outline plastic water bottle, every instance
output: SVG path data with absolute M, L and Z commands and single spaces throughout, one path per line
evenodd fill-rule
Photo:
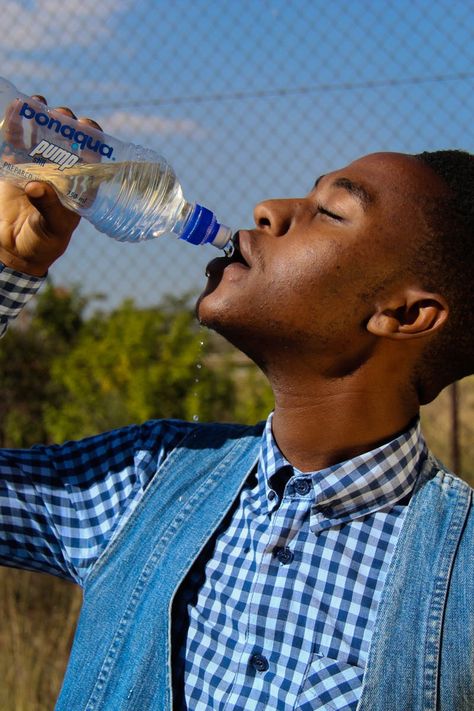
M 20 93 L 9 81 L 0 78 L 0 177 L 23 187 L 31 180 L 47 181 L 53 185 L 62 203 L 88 220 L 99 230 L 119 241 L 135 242 L 154 238 L 166 233 L 171 233 L 188 242 L 195 244 L 209 243 L 222 249 L 231 250 L 231 229 L 217 222 L 215 215 L 205 207 L 185 200 L 181 187 L 172 168 L 165 159 L 153 151 L 138 145 L 123 142 L 53 110 L 38 101 Z

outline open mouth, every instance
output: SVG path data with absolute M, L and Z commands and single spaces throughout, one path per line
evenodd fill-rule
M 240 266 L 233 268 L 244 268 L 251 269 L 250 254 L 250 246 L 246 238 L 247 234 L 241 235 L 238 231 L 232 239 L 233 251 L 225 257 L 219 257 L 211 261 L 206 268 L 206 277 L 222 276 L 223 271 L 235 264 Z
M 237 232 L 232 239 L 233 248 L 233 252 L 227 258 L 227 263 L 240 263 L 246 267 L 250 267 L 250 266 L 244 255 L 242 251 L 241 241 L 239 232 Z

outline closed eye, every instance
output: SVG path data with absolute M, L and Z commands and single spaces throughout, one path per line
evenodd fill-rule
M 339 221 L 343 221 L 345 219 L 344 218 L 328 210 L 321 205 L 319 203 L 317 206 L 317 213 L 320 213 L 325 215 L 335 220 Z

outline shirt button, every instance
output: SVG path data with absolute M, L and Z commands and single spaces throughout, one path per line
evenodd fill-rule
M 263 672 L 269 669 L 269 664 L 267 658 L 260 654 L 261 653 L 257 653 L 251 656 L 250 662 L 253 667 L 256 671 Z
M 311 488 L 311 484 L 310 480 L 306 479 L 297 479 L 294 483 L 295 489 L 297 493 L 301 495 L 304 495 L 308 494 Z
M 272 501 L 276 498 L 276 492 L 274 490 L 270 490 L 268 494 L 268 498 L 271 502 Z
M 280 548 L 277 552 L 277 556 L 281 564 L 287 564 L 293 561 L 294 555 L 292 551 L 287 547 L 282 547 L 284 548 Z

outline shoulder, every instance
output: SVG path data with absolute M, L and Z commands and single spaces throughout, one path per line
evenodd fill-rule
M 217 449 L 226 444 L 230 444 L 234 441 L 245 440 L 260 440 L 265 426 L 265 422 L 260 422 L 254 425 L 247 425 L 235 423 L 219 422 L 192 422 L 168 421 L 168 427 L 181 427 L 184 434 L 186 435 L 182 441 L 182 446 L 190 448 L 212 447 L 213 449 Z
M 470 527 L 474 525 L 473 488 L 464 480 L 449 469 L 429 451 L 424 461 L 417 480 L 409 509 L 413 509 L 413 514 L 416 518 L 421 517 L 425 522 L 444 521 L 444 525 L 466 525 Z
M 474 491 L 473 487 L 458 475 L 452 471 L 432 453 L 428 452 L 426 459 L 423 464 L 420 474 L 420 479 L 417 485 L 417 489 L 425 485 L 429 482 L 432 482 L 432 485 L 437 487 L 442 491 L 459 491 L 469 497 Z
M 125 465 L 137 460 L 143 461 L 144 457 L 158 458 L 158 464 L 162 462 L 172 450 L 182 448 L 199 448 L 204 445 L 217 448 L 230 440 L 260 437 L 264 427 L 264 422 L 251 426 L 229 423 L 208 423 L 192 422 L 176 419 L 154 419 L 138 424 L 133 424 L 80 439 L 67 441 L 61 444 L 47 445 L 37 445 L 30 450 L 32 457 L 41 455 L 56 462 L 63 467 L 73 463 L 75 469 L 80 468 L 90 469 L 91 459 L 99 466 L 107 466 L 111 463 L 116 464 L 118 459 Z

